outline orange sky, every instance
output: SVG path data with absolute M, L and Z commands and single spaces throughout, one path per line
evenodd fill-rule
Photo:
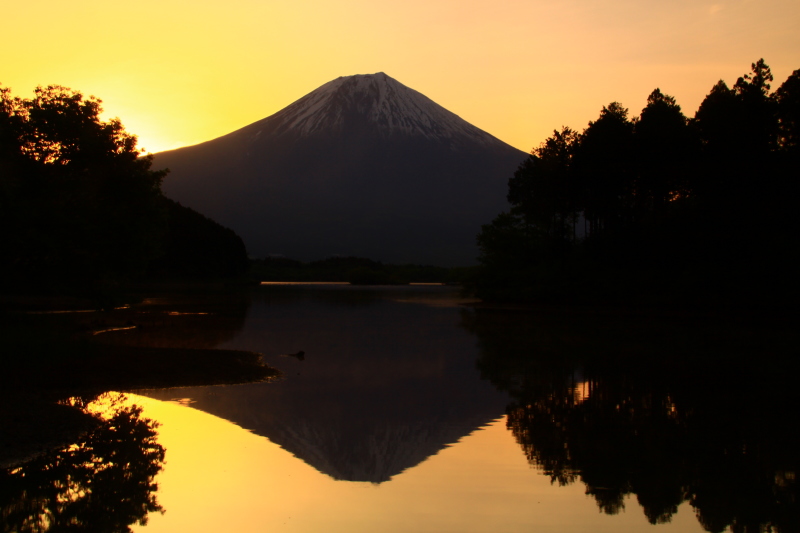
M 564 124 L 581 130 L 609 101 L 618 100 L 637 115 L 655 86 L 674 96 L 690 116 L 719 78 L 731 84 L 762 56 L 772 68 L 778 86 L 800 63 L 800 3 L 795 0 L 673 1 L 631 0 L 382 0 L 232 0 L 220 1 L 144 0 L 134 3 L 82 0 L 11 1 L 4 4 L 0 51 L 0 84 L 27 98 L 36 85 L 61 84 L 102 98 L 107 117 L 119 117 L 129 132 L 139 135 L 140 145 L 151 152 L 207 141 L 270 115 L 324 83 L 338 76 L 382 71 L 426 95 L 468 121 L 526 152 Z

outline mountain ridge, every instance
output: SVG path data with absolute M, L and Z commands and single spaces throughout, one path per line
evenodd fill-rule
M 448 267 L 474 263 L 477 250 L 473 241 L 481 226 L 508 206 L 505 197 L 507 180 L 526 154 L 506 144 L 383 73 L 335 78 L 276 113 L 212 141 L 155 155 L 155 165 L 172 169 L 162 188 L 166 195 L 230 227 L 242 236 L 252 256 L 281 255 L 303 260 L 319 259 L 333 255 L 356 255 L 388 262 L 432 263 Z

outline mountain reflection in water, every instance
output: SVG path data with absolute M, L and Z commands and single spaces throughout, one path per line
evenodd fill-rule
M 182 403 L 225 419 L 254 433 L 185 407 L 139 398 L 154 413 L 171 412 L 160 443 L 153 424 L 128 403 L 115 423 L 71 447 L 0 474 L 0 515 L 5 530 L 46 531 L 52 527 L 31 525 L 31 520 L 73 520 L 75 530 L 95 531 L 109 519 L 109 530 L 123 530 L 161 508 L 154 483 L 166 479 L 158 495 L 168 513 L 154 517 L 148 529 L 178 530 L 194 519 L 188 530 L 225 530 L 234 516 L 244 524 L 237 530 L 334 531 L 624 531 L 800 532 L 796 474 L 800 466 L 796 350 L 798 333 L 790 325 L 745 323 L 728 320 L 674 319 L 459 307 L 455 290 L 448 287 L 370 288 L 340 287 L 261 287 L 214 307 L 214 322 L 198 320 L 212 308 L 201 301 L 181 309 L 183 322 L 171 332 L 154 321 L 144 329 L 147 339 L 127 332 L 106 333 L 110 342 L 253 350 L 265 354 L 266 362 L 285 372 L 283 382 L 143 391 L 143 395 Z M 242 437 L 239 448 L 227 448 L 215 438 L 222 434 Z M 148 304 L 174 311 L 170 300 Z M 190 472 L 188 481 L 169 476 Z
M 474 337 L 454 324 L 457 314 L 451 289 L 431 288 L 369 290 L 330 286 L 327 290 L 259 290 L 242 332 L 223 348 L 252 350 L 269 355 L 267 363 L 284 371 L 285 381 L 220 388 L 181 388 L 178 395 L 193 399 L 192 407 L 220 416 L 273 441 L 321 472 L 337 480 L 383 482 L 417 464 L 466 435 L 503 415 L 508 396 L 495 390 L 489 383 L 478 379 L 475 363 Z M 152 398 L 172 399 L 177 391 L 142 391 Z M 304 351 L 304 360 L 278 355 L 293 354 Z

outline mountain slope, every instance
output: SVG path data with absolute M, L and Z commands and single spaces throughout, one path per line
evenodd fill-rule
M 243 238 L 252 256 L 279 254 L 302 260 L 320 259 L 332 255 L 357 255 L 384 261 L 463 265 L 474 263 L 477 251 L 473 241 L 481 226 L 507 207 L 505 199 L 507 180 L 526 154 L 509 146 L 386 75 L 382 73 L 337 78 L 271 116 L 210 142 L 155 155 L 155 167 L 172 169 L 163 186 L 166 195 L 236 230 Z

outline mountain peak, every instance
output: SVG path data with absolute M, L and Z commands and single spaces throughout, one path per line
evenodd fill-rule
M 368 78 L 366 79 L 377 78 L 382 80 L 385 79 L 389 79 L 395 80 L 383 72 L 383 71 L 371 74 L 359 74 L 347 76 L 340 76 L 336 79 L 360 78 Z
M 173 170 L 163 186 L 165 194 L 239 232 L 253 256 L 279 254 L 306 261 L 337 255 L 367 257 L 380 261 L 451 266 L 473 264 L 477 251 L 474 239 L 482 224 L 507 208 L 507 178 L 527 155 L 456 116 L 418 92 L 381 72 L 341 77 L 328 82 L 277 113 L 217 139 L 196 146 L 156 155 L 155 165 Z
M 350 129 L 355 124 L 368 127 L 380 136 L 405 135 L 417 136 L 446 143 L 453 147 L 475 143 L 486 145 L 505 144 L 494 137 L 467 122 L 420 93 L 404 85 L 383 72 L 371 74 L 361 74 L 339 77 L 321 86 L 277 113 L 257 123 L 264 126 L 269 125 L 275 136 L 294 134 L 305 136 L 320 132 Z

